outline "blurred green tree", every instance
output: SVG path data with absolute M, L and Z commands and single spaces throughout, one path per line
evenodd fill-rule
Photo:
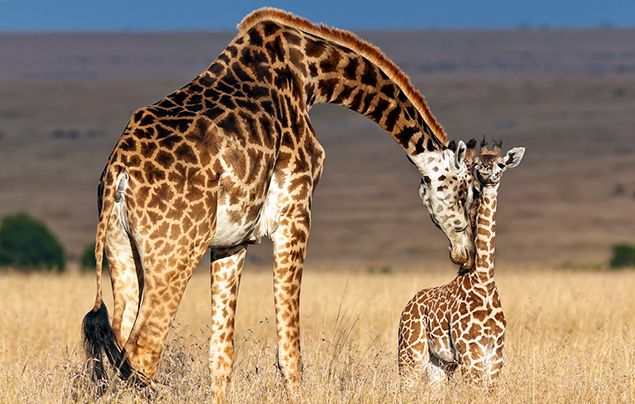
M 19 213 L 5 216 L 0 223 L 0 266 L 13 267 L 21 271 L 44 270 L 62 272 L 65 268 L 65 257 L 62 245 L 44 224 L 24 213 Z
M 618 244 L 613 246 L 613 255 L 610 261 L 610 267 L 613 268 L 631 267 L 635 267 L 635 246 L 633 245 L 622 243 L 624 244 Z

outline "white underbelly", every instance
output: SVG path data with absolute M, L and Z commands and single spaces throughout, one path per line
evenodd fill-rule
M 229 247 L 242 244 L 248 241 L 254 230 L 254 223 L 247 223 L 244 216 L 241 221 L 232 220 L 232 218 L 226 205 L 218 205 L 216 213 L 216 225 L 214 234 L 211 245 L 213 247 Z
M 247 220 L 247 213 L 236 215 L 236 209 L 241 209 L 234 206 L 230 205 L 227 198 L 219 198 L 219 203 L 216 213 L 216 226 L 211 245 L 213 247 L 230 247 L 246 243 L 258 243 L 262 237 L 269 236 L 278 228 L 278 220 L 281 203 L 284 199 L 284 193 L 275 180 L 272 178 L 265 200 L 261 207 L 255 219 L 250 221 Z

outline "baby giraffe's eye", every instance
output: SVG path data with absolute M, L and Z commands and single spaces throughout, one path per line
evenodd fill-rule
M 498 167 L 502 169 L 505 167 L 505 164 L 501 163 L 498 163 Z
M 422 179 L 420 183 L 419 189 L 419 193 L 422 198 L 426 193 L 427 189 L 427 188 L 423 179 Z

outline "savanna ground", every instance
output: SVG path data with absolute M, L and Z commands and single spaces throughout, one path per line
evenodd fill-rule
M 400 311 L 417 289 L 450 281 L 453 275 L 451 266 L 432 269 L 410 267 L 396 273 L 334 264 L 326 267 L 308 267 L 305 273 L 302 298 L 302 346 L 304 358 L 304 397 L 306 402 L 422 402 L 441 397 L 443 402 L 632 402 L 635 398 L 635 298 L 635 275 L 632 271 L 614 272 L 572 271 L 499 265 L 497 280 L 509 326 L 506 335 L 506 359 L 499 386 L 490 394 L 460 384 L 460 377 L 437 398 L 422 387 L 417 391 L 401 391 L 396 364 L 396 333 Z M 5 277 L 0 285 L 0 396 L 4 402 L 57 402 L 89 399 L 79 376 L 83 358 L 79 333 L 82 316 L 90 307 L 94 294 L 94 277 L 87 275 L 72 274 L 60 276 L 11 274 Z M 280 402 L 285 399 L 280 378 L 274 365 L 275 335 L 270 271 L 251 267 L 244 272 L 238 303 L 235 365 L 229 398 L 234 402 Z M 209 304 L 208 276 L 201 270 L 191 280 L 176 320 L 159 370 L 159 402 L 201 402 L 209 399 L 207 359 Z M 132 401 L 138 398 L 133 391 L 115 383 L 105 398 L 116 401 Z

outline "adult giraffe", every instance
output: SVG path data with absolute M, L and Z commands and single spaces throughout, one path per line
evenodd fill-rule
M 300 385 L 299 302 L 301 277 L 310 225 L 311 196 L 322 171 L 324 152 L 314 133 L 307 110 L 317 103 L 336 103 L 363 114 L 383 127 L 401 146 L 422 175 L 423 187 L 428 189 L 425 202 L 434 223 L 443 230 L 450 242 L 451 260 L 470 268 L 474 258 L 474 247 L 466 211 L 471 194 L 463 141 L 448 150 L 446 134 L 405 74 L 378 49 L 349 32 L 317 25 L 281 10 L 266 8 L 251 13 L 239 25 L 239 32 L 217 59 L 194 80 L 156 103 L 135 112 L 110 157 L 101 178 L 99 190 L 99 221 L 96 238 L 97 292 L 94 308 L 86 315 L 83 326 L 87 353 L 93 360 L 93 379 L 106 378 L 100 356 L 103 350 L 119 368 L 121 375 L 147 382 L 154 378 L 165 338 L 191 274 L 205 251 L 211 247 L 212 331 L 210 346 L 210 365 L 214 395 L 223 399 L 233 360 L 233 332 L 236 297 L 247 245 L 267 235 L 274 245 L 274 296 L 278 342 L 277 359 L 288 388 L 295 393 Z M 115 300 L 112 329 L 101 296 L 101 261 L 106 248 Z

